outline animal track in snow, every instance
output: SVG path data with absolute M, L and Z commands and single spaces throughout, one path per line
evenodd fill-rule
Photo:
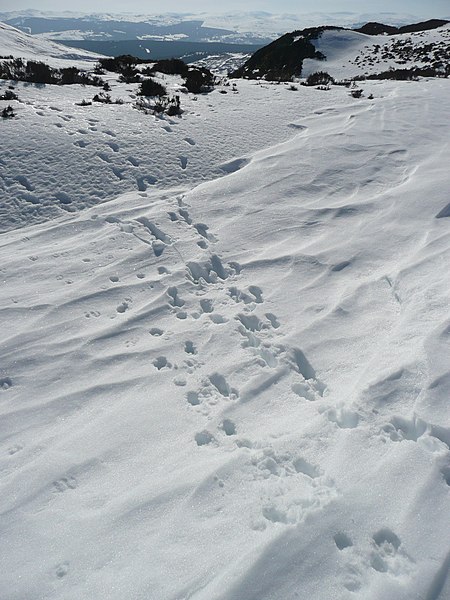
M 55 574 L 58 579 L 60 579 L 64 578 L 67 574 L 69 570 L 69 562 L 65 562 L 60 564 L 55 568 Z
M 172 366 L 168 361 L 166 357 L 164 356 L 160 356 L 153 360 L 153 364 L 156 369 L 159 370 L 166 368 L 170 369 Z
M 189 340 L 188 340 L 185 342 L 184 349 L 187 354 L 191 354 L 193 355 L 197 354 L 197 351 L 193 342 Z
M 412 569 L 412 564 L 410 559 L 401 547 L 401 540 L 393 531 L 388 528 L 383 528 L 373 534 L 373 548 L 370 559 L 370 563 L 372 568 L 380 573 L 385 573 L 389 572 L 393 575 L 401 575 L 405 573 L 409 573 Z
M 128 162 L 132 165 L 136 167 L 138 167 L 140 164 L 139 160 L 136 158 L 132 156 L 128 156 L 127 159 Z
M 155 327 L 155 328 L 150 329 L 149 333 L 153 336 L 158 337 L 162 336 L 164 332 L 162 329 L 158 328 Z
M 323 474 L 319 469 L 301 457 L 297 457 L 288 452 L 278 453 L 270 447 L 256 453 L 250 462 L 256 469 L 254 478 L 265 480 L 265 485 L 261 489 L 261 496 L 263 503 L 261 510 L 265 522 L 288 524 L 295 524 L 304 519 L 307 514 L 322 507 L 327 504 L 336 496 L 337 492 L 334 482 Z M 265 525 L 260 523 L 258 527 L 264 529 Z
M 223 324 L 228 322 L 228 319 L 227 319 L 222 315 L 215 313 L 211 314 L 210 313 L 209 317 L 212 322 L 217 325 Z
M 144 192 L 145 192 L 149 184 L 150 185 L 155 185 L 157 182 L 157 178 L 153 176 L 149 175 L 145 176 L 141 176 L 136 179 L 137 186 L 139 191 Z
M 203 313 L 212 313 L 214 309 L 213 306 L 213 301 L 210 299 L 206 299 L 206 298 L 200 300 L 200 306 Z
M 342 532 L 339 532 L 334 535 L 334 540 L 337 547 L 341 551 L 345 549 L 353 546 L 353 544 L 351 540 L 346 534 Z
M 77 488 L 78 484 L 75 478 L 71 476 L 67 476 L 53 482 L 53 488 L 56 493 L 61 493 L 66 491 L 70 489 L 72 490 Z
M 11 388 L 13 384 L 11 378 L 9 377 L 4 377 L 0 378 L 0 389 L 5 391 Z
M 73 141 L 73 145 L 81 148 L 86 148 L 89 144 L 89 142 L 87 142 L 84 140 L 78 140 L 74 142 Z
M 409 420 L 403 417 L 393 417 L 390 422 L 382 428 L 389 436 L 392 441 L 400 441 L 407 440 L 416 441 L 426 432 L 427 428 L 426 423 L 415 417 Z
M 196 284 L 203 282 L 212 284 L 217 283 L 218 279 L 225 280 L 231 273 L 224 267 L 220 259 L 217 255 L 212 255 L 209 260 L 203 263 L 191 261 L 187 263 L 188 273 L 189 278 Z
M 177 287 L 173 286 L 174 287 L 169 287 L 167 290 L 167 294 L 169 297 L 169 303 L 174 307 L 182 307 L 186 304 L 184 300 L 180 298 Z
M 230 396 L 238 397 L 239 395 L 237 391 L 229 386 L 224 376 L 216 372 L 209 376 L 209 379 L 211 383 L 222 396 L 227 397 L 232 397 Z
M 200 432 L 195 435 L 195 440 L 198 446 L 202 446 L 212 444 L 216 444 L 216 440 L 212 434 L 209 431 L 205 430 Z
M 129 305 L 128 302 L 125 301 L 116 307 L 116 311 L 119 313 L 124 313 L 129 309 Z
M 359 417 L 358 413 L 348 410 L 344 408 L 332 408 L 327 411 L 327 417 L 329 421 L 336 424 L 339 428 L 344 429 L 349 429 L 357 427 L 359 422 Z
M 17 444 L 9 448 L 8 449 L 8 454 L 11 456 L 23 450 L 23 446 L 21 444 Z
M 236 435 L 236 426 L 234 422 L 232 420 L 228 419 L 224 419 L 224 420 L 221 425 L 221 429 L 224 431 L 227 436 L 231 436 Z
M 189 391 L 186 396 L 187 401 L 190 405 L 195 406 L 199 405 L 201 401 L 200 400 L 199 395 L 197 392 L 193 391 Z
M 236 318 L 240 321 L 244 328 L 251 332 L 259 332 L 264 326 L 260 319 L 255 315 L 247 315 L 240 313 L 242 314 L 238 314 Z
M 113 152 L 119 152 L 120 148 L 119 144 L 112 142 L 106 142 L 105 146 L 106 145 L 111 148 L 112 151 L 113 149 Z

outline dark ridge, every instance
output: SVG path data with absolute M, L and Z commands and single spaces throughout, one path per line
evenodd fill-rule
M 381 23 L 375 22 L 370 22 L 359 28 L 355 29 L 355 31 L 368 35 L 380 35 L 387 34 L 391 35 L 397 33 L 398 33 L 398 28 L 394 26 L 386 25 Z
M 383 24 L 375 22 L 370 22 L 359 28 L 355 29 L 355 31 L 368 35 L 381 35 L 386 34 L 390 35 L 426 31 L 438 28 L 450 22 L 446 20 L 432 19 L 426 21 L 414 24 L 398 27 Z
M 324 26 L 295 31 L 284 35 L 270 44 L 260 49 L 241 67 L 230 76 L 237 78 L 259 79 L 264 78 L 270 81 L 289 81 L 292 77 L 301 75 L 303 60 L 309 58 L 324 60 L 325 56 L 315 48 L 311 41 L 318 38 L 325 30 L 337 30 L 343 28 L 328 26 Z
M 449 23 L 450 21 L 446 20 L 433 19 L 415 24 L 399 27 L 399 33 L 410 33 L 417 32 L 426 31 L 438 28 L 445 25 Z

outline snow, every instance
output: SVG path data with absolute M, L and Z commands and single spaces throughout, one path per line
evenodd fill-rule
M 296 120 L 314 108 L 320 109 L 329 98 L 308 89 L 302 96 L 289 91 L 287 87 L 243 81 L 236 81 L 237 91 L 233 92 L 231 87 L 220 86 L 211 94 L 197 96 L 181 94 L 183 117 L 152 117 L 132 108 L 139 85 L 121 84 L 107 76 L 112 89 L 110 93 L 113 99 L 124 99 L 124 105 L 95 104 L 85 107 L 76 106 L 83 98 L 91 99 L 100 89 L 90 86 L 33 86 L 18 83 L 15 90 L 21 102 L 12 102 L 19 119 L 1 124 L 7 135 L 1 156 L 0 187 L 3 201 L 0 207 L 0 231 L 56 216 L 63 211 L 74 211 L 114 198 L 119 194 L 133 190 L 143 191 L 154 185 L 165 188 L 189 185 L 221 176 L 228 171 L 228 164 L 231 160 L 291 137 Z M 349 102 L 346 90 L 336 89 L 331 93 L 336 102 Z M 161 81 L 175 92 L 182 82 L 178 78 L 166 77 Z M 0 81 L 0 96 L 10 83 Z
M 157 120 L 126 106 L 76 107 L 80 88 L 19 86 L 18 118 L 0 122 L 3 147 L 0 166 L 7 196 L 6 231 L 0 237 L 1 308 L 0 353 L 0 507 L 2 519 L 0 586 L 4 599 L 269 600 L 308 598 L 315 600 L 446 600 L 450 594 L 449 562 L 450 444 L 449 296 L 450 284 L 449 180 L 450 80 L 421 80 L 417 82 L 364 82 L 365 97 L 355 101 L 344 87 L 328 92 L 238 81 L 238 91 L 181 100 L 187 112 L 175 123 Z M 130 156 L 137 159 L 140 174 L 159 178 L 140 191 L 130 174 L 111 185 L 98 151 L 114 161 Z M 35 202 L 22 203 L 20 185 L 30 194 L 72 199 L 73 210 L 37 211 Z M 188 156 L 186 170 L 175 164 L 177 155 Z M 105 196 L 91 198 L 103 181 Z
M 54 42 L 30 35 L 22 32 L 15 28 L 0 22 L 0 56 L 4 57 L 12 55 L 16 58 L 21 58 L 29 60 L 40 60 L 58 68 L 68 66 L 67 61 L 76 62 L 82 68 L 92 68 L 92 64 L 97 61 L 100 55 L 80 49 L 74 49 L 63 46 Z
M 345 30 L 326 30 L 315 40 L 311 40 L 317 50 L 326 55 L 326 60 L 306 59 L 303 63 L 302 76 L 306 77 L 311 73 L 324 70 L 337 79 L 361 75 L 378 74 L 391 68 L 398 69 L 414 67 L 432 63 L 434 59 L 426 53 L 419 59 L 416 55 L 404 61 L 399 55 L 398 50 L 392 49 L 398 43 L 402 44 L 406 42 L 413 48 L 420 48 L 429 44 L 438 45 L 448 48 L 450 44 L 450 24 L 433 30 L 409 34 L 401 34 L 389 36 L 368 36 L 355 31 Z M 382 58 L 384 46 L 392 58 Z M 377 47 L 382 49 L 375 51 Z

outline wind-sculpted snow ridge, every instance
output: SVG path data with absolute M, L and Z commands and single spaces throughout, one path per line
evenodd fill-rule
M 0 237 L 1 276 L 0 449 L 0 505 L 2 528 L 0 587 L 4 598 L 147 600 L 271 600 L 305 598 L 316 600 L 442 600 L 449 597 L 450 421 L 449 317 L 450 259 L 448 143 L 450 124 L 449 81 L 437 80 L 412 84 L 374 83 L 374 89 L 392 92 L 374 100 L 321 110 L 297 122 L 300 133 L 290 141 L 257 153 L 240 169 L 189 191 L 149 188 L 53 221 L 7 232 Z

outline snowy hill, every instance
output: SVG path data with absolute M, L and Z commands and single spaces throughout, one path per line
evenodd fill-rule
M 238 77 L 277 79 L 288 80 L 300 76 L 305 77 L 317 71 L 325 71 L 337 79 L 350 78 L 365 75 L 377 74 L 392 68 L 425 67 L 450 64 L 450 23 L 433 29 L 386 36 L 380 35 L 372 35 L 348 29 L 332 27 L 323 27 L 307 29 L 286 34 L 269 45 L 259 50 L 234 74 Z
M 45 61 L 54 66 L 61 66 L 68 61 L 74 61 L 86 63 L 91 63 L 97 60 L 99 55 L 80 49 L 71 49 L 51 41 L 35 37 L 27 34 L 15 28 L 0 22 L 0 56 L 4 57 L 12 55 L 16 58 Z
M 14 84 L 16 118 L 1 120 L 0 190 L 2 194 L 0 376 L 0 507 L 1 522 L 0 581 L 1 599 L 82 600 L 447 600 L 450 596 L 450 439 L 449 200 L 450 79 L 422 79 L 416 82 L 364 81 L 365 97 L 355 100 L 342 85 L 326 92 L 304 87 L 253 81 L 222 82 L 210 95 L 181 94 L 182 117 L 153 116 L 132 108 L 137 84 L 118 83 L 110 73 L 111 95 L 125 99 L 123 104 L 77 106 L 90 87 Z M 161 80 L 173 91 L 180 90 L 176 77 Z M 0 96 L 12 82 L 0 81 Z
M 395 69 L 404 68 L 433 66 L 437 63 L 450 64 L 450 23 L 435 29 L 427 31 L 398 34 L 390 36 L 368 36 L 364 34 L 347 30 L 334 30 L 324 31 L 317 39 L 312 41 L 315 48 L 325 56 L 325 61 L 309 60 L 304 60 L 302 75 L 307 77 L 310 73 L 320 70 L 325 70 L 336 78 L 354 77 L 360 75 L 378 74 L 391 68 Z

